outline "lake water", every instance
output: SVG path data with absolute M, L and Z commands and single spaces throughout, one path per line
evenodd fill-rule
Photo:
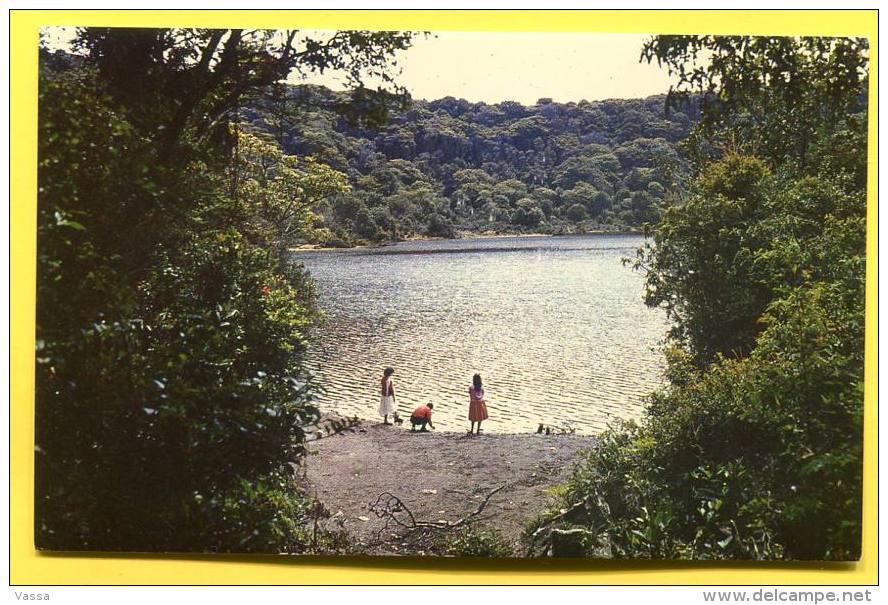
M 319 399 L 320 408 L 375 419 L 382 368 L 395 367 L 394 382 L 401 416 L 407 417 L 415 406 L 432 400 L 435 404 L 434 421 L 439 430 L 467 429 L 468 389 L 475 371 L 483 376 L 490 418 L 482 427 L 488 432 L 523 432 L 536 430 L 539 423 L 573 427 L 582 433 L 596 433 L 616 418 L 638 418 L 642 410 L 642 397 L 661 384 L 663 364 L 658 348 L 668 327 L 664 312 L 647 308 L 642 301 L 643 277 L 620 260 L 634 255 L 644 238 L 632 235 L 594 235 L 565 237 L 523 237 L 407 242 L 381 248 L 309 252 L 293 255 L 297 262 L 304 262 L 316 280 L 320 305 L 328 318 L 310 355 L 309 365 L 327 391 Z

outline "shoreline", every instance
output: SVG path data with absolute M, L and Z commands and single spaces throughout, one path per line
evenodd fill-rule
M 403 243 L 444 241 L 467 240 L 483 240 L 517 238 L 521 237 L 532 238 L 610 235 L 644 235 L 643 230 L 626 229 L 613 231 L 603 230 L 592 230 L 581 233 L 509 233 L 489 232 L 459 231 L 457 237 L 412 236 L 402 239 L 369 244 L 358 244 L 350 246 L 334 247 L 325 247 L 319 244 L 302 244 L 287 248 L 290 253 L 346 251 L 368 249 L 376 249 Z
M 598 437 L 572 434 L 504 433 L 485 433 L 475 436 L 453 431 L 411 432 L 408 428 L 351 418 L 339 430 L 311 442 L 305 462 L 305 479 L 312 494 L 331 516 L 326 521 L 329 527 L 345 532 L 361 553 L 377 555 L 429 555 L 428 542 L 388 527 L 371 509 L 371 503 L 382 494 L 396 495 L 418 520 L 434 522 L 452 522 L 471 514 L 485 497 L 495 490 L 482 517 L 472 524 L 481 530 L 497 530 L 517 557 L 522 553 L 521 535 L 527 523 L 547 508 L 584 452 L 595 446 Z
M 402 431 L 411 432 L 408 418 L 402 418 L 403 423 L 385 425 L 377 418 L 367 418 L 356 416 L 347 416 L 335 411 L 323 412 L 316 422 L 302 427 L 306 437 L 306 442 L 312 442 L 337 435 L 358 428 L 366 428 L 370 426 L 381 426 L 393 431 Z M 599 435 L 579 432 L 575 429 L 571 431 L 566 430 L 562 427 L 555 427 L 539 423 L 544 427 L 550 429 L 550 433 L 537 430 L 524 431 L 488 432 L 482 432 L 482 436 L 495 436 L 516 437 L 534 435 L 545 437 L 574 436 L 578 438 L 597 439 Z M 468 431 L 460 430 L 445 430 L 431 429 L 425 433 L 451 436 L 457 438 L 466 436 Z

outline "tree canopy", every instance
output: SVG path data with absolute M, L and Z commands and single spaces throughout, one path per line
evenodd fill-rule
M 666 115 L 662 96 L 641 100 L 559 103 L 544 99 L 530 108 L 513 102 L 490 105 L 450 97 L 433 101 L 413 101 L 389 113 L 389 120 L 380 130 L 354 124 L 336 113 L 345 96 L 321 87 L 304 85 L 280 88 L 273 97 L 257 96 L 245 108 L 245 116 L 252 131 L 273 134 L 288 153 L 312 156 L 348 174 L 351 187 L 349 204 L 368 209 L 368 213 L 393 218 L 398 229 L 371 229 L 362 220 L 360 234 L 352 220 L 336 210 L 346 202 L 332 200 L 315 208 L 332 240 L 343 245 L 363 240 L 382 241 L 413 234 L 424 235 L 429 208 L 455 230 L 509 232 L 536 231 L 559 233 L 593 230 L 640 230 L 645 222 L 654 221 L 668 204 L 667 195 L 683 177 L 684 165 L 675 148 L 697 118 L 693 107 Z M 567 210 L 578 202 L 586 205 L 587 214 L 579 221 L 567 216 Z M 527 198 L 535 201 L 543 216 L 518 208 L 518 201 Z M 602 193 L 593 199 L 593 192 L 570 194 L 581 185 Z M 427 192 L 424 203 L 409 192 L 419 188 Z

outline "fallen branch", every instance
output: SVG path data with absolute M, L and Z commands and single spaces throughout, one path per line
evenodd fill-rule
M 477 519 L 489 502 L 492 496 L 507 486 L 503 485 L 489 492 L 479 505 L 475 511 L 455 521 L 419 521 L 400 498 L 388 492 L 381 493 L 374 502 L 369 504 L 369 508 L 379 519 L 385 519 L 386 523 L 381 532 L 389 528 L 392 523 L 399 527 L 408 531 L 423 529 L 449 530 L 457 528 Z

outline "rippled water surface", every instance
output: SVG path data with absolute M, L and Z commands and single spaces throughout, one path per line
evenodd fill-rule
M 368 418 L 376 417 L 379 378 L 385 365 L 396 368 L 394 379 L 401 414 L 406 417 L 418 403 L 435 402 L 434 422 L 442 429 L 457 430 L 467 426 L 468 390 L 473 372 L 482 373 L 491 418 L 483 425 L 487 432 L 521 432 L 535 430 L 539 423 L 573 426 L 583 433 L 596 433 L 612 419 L 639 417 L 642 397 L 661 383 L 662 357 L 656 350 L 668 326 L 664 313 L 646 308 L 642 301 L 642 276 L 620 262 L 644 242 L 639 235 L 596 235 L 571 237 L 529 237 L 413 242 L 373 249 L 300 253 L 293 258 L 306 264 L 317 281 L 320 305 L 329 318 L 310 356 L 310 364 L 327 391 L 320 399 L 321 408 Z

